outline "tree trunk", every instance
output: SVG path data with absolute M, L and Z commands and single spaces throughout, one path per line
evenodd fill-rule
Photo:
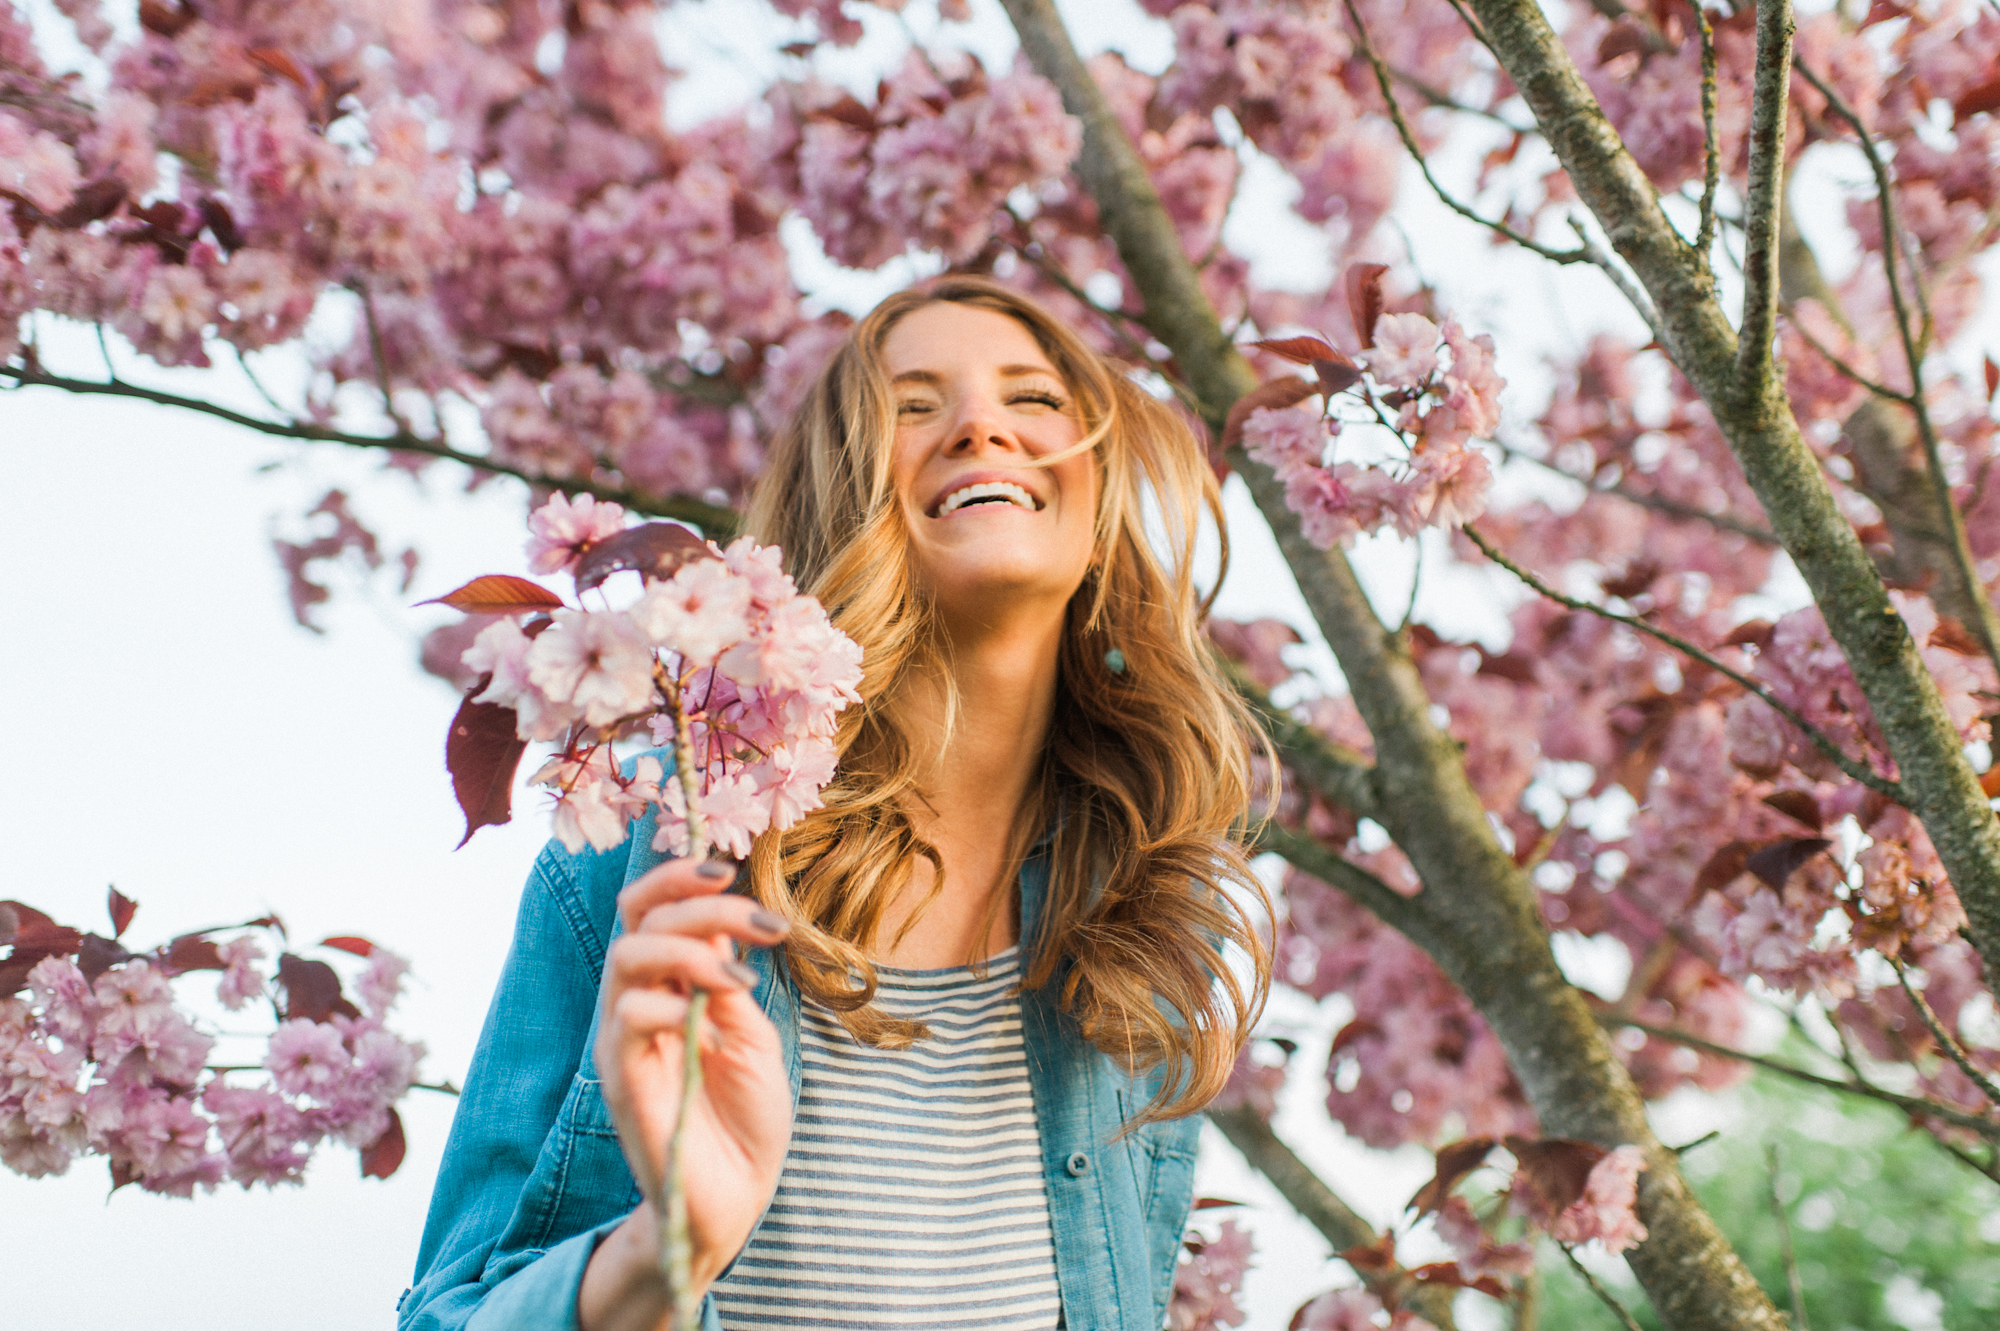
M 1322 552 L 1307 542 L 1270 470 L 1240 455 L 1232 458 L 1273 532 L 1329 645 L 1336 654 L 1377 749 L 1375 784 L 1384 825 L 1425 883 L 1418 899 L 1433 922 L 1427 950 L 1470 998 L 1501 1040 L 1545 1131 L 1608 1145 L 1635 1143 L 1647 1153 L 1638 1209 L 1651 1237 L 1631 1254 L 1631 1265 L 1667 1324 L 1682 1331 L 1778 1331 L 1786 1325 L 1684 1182 L 1675 1157 L 1652 1136 L 1639 1096 L 1578 992 L 1566 982 L 1554 960 L 1530 882 L 1497 840 L 1464 770 L 1457 745 L 1429 721 L 1430 702 L 1403 642 L 1376 617 L 1342 551 Z M 1003 0 L 1031 63 L 1056 85 L 1085 130 L 1079 171 L 1144 303 L 1148 324 L 1169 348 L 1217 431 L 1231 403 L 1256 384 L 1254 373 L 1226 335 L 1131 144 L 1071 43 L 1051 0 Z

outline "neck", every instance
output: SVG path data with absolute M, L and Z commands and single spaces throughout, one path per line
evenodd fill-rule
M 880 961 L 924 966 L 955 965 L 992 954 L 1016 941 L 1019 926 L 1011 909 L 991 910 L 995 893 L 1012 889 L 1009 857 L 1013 828 L 1039 774 L 1046 737 L 1054 707 L 1061 615 L 972 632 L 950 632 L 950 661 L 936 669 L 913 674 L 900 685 L 892 707 L 917 759 L 921 796 L 906 806 L 918 832 L 938 850 L 945 876 L 937 895 L 901 942 L 891 942 L 934 883 L 929 861 L 918 860 L 903 900 L 892 907 L 876 945 Z M 957 689 L 959 707 L 952 717 L 945 668 Z

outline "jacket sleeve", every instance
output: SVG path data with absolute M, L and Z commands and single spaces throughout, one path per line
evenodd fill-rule
M 630 1204 L 570 1233 L 554 1233 L 542 1188 L 529 1186 L 585 1062 L 611 920 L 592 901 L 603 896 L 614 908 L 630 842 L 608 853 L 572 855 L 553 842 L 539 856 L 522 897 L 515 935 L 468 1072 L 431 1200 L 413 1285 L 399 1304 L 398 1331 L 448 1331 L 528 1327 L 575 1331 L 577 1290 L 595 1246 L 622 1218 Z M 573 1227 L 575 1208 L 563 1208 Z

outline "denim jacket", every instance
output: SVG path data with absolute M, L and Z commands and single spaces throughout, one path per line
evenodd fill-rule
M 570 853 L 553 841 L 538 858 L 522 898 L 512 945 L 469 1070 L 433 1193 L 413 1286 L 399 1302 L 398 1331 L 575 1331 L 581 1277 L 597 1245 L 641 1200 L 602 1096 L 592 1060 L 605 951 L 621 929 L 615 901 L 622 888 L 661 862 L 650 814 L 613 851 Z M 1192 1192 L 1199 1117 L 1147 1124 L 1119 1136 L 1150 1094 L 1089 1044 L 1045 990 L 1023 993 L 1023 1033 L 1039 1127 L 1057 1272 L 1066 1331 L 1157 1331 L 1162 1325 Z M 780 1033 L 795 1102 L 800 1082 L 798 995 L 779 950 L 755 949 L 745 959 L 760 975 L 755 994 Z M 1049 873 L 1045 840 L 1025 865 L 1019 880 L 1022 938 L 1032 940 Z M 705 1331 L 721 1331 L 711 1298 L 704 1310 Z

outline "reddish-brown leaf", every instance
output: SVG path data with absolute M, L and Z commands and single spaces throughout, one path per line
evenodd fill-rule
M 1597 52 L 1598 64 L 1606 64 L 1624 54 L 1643 53 L 1647 45 L 1647 32 L 1638 20 L 1628 15 L 1614 23 L 1601 40 Z
M 1231 407 L 1225 422 L 1222 444 L 1225 451 L 1235 448 L 1240 442 L 1244 423 L 1252 412 L 1264 408 L 1282 409 L 1293 406 L 1321 391 L 1305 380 L 1296 376 L 1284 376 L 1260 385 L 1244 395 Z
M 1990 799 L 2000 796 L 2000 763 L 1997 763 L 1980 776 L 1979 783 L 1983 793 Z
M 108 216 L 115 212 L 128 196 L 125 185 L 115 177 L 104 177 L 88 182 L 77 190 L 70 203 L 55 215 L 54 220 L 58 228 L 75 229 Z
M 1629 600 L 1646 591 L 1659 576 L 1662 568 L 1656 563 L 1641 559 L 1629 564 L 1623 573 L 1605 580 L 1600 584 L 1607 595 L 1622 599 Z
M 666 522 L 653 522 L 624 530 L 585 549 L 574 576 L 579 592 L 595 588 L 616 571 L 636 570 L 648 581 L 664 580 L 685 564 L 704 557 L 714 557 L 707 541 L 685 526 Z
M 1754 619 L 1735 627 L 1722 641 L 1723 645 L 1750 645 L 1762 648 L 1768 644 L 1776 626 L 1769 620 Z
M 1336 1056 L 1349 1045 L 1362 1038 L 1370 1036 L 1381 1036 L 1384 1032 L 1379 1025 L 1366 1019 L 1358 1018 L 1347 1023 L 1336 1033 L 1329 1050 L 1329 1058 Z
M 527 743 L 517 734 L 517 716 L 513 708 L 473 700 L 490 683 L 490 675 L 482 677 L 468 692 L 452 722 L 447 736 L 446 761 L 457 800 L 468 822 L 458 847 L 463 847 L 480 827 L 505 824 L 511 819 L 511 788 Z
M 1531 1140 L 1509 1135 L 1504 1143 L 1517 1160 L 1517 1178 L 1524 1175 L 1553 1215 L 1559 1215 L 1583 1195 L 1590 1171 L 1608 1152 L 1596 1144 L 1570 1139 Z
M 360 1151 L 361 1175 L 365 1178 L 387 1179 L 399 1168 L 406 1154 L 406 1139 L 398 1111 L 390 1108 L 388 1125 L 380 1137 Z
M 1211 1197 L 1203 1197 L 1195 1200 L 1192 1209 L 1197 1210 L 1237 1207 L 1244 1205 L 1244 1203 L 1226 1199 Z
M 1787 789 L 1774 792 L 1763 799 L 1763 803 L 1785 814 L 1801 824 L 1816 831 L 1823 827 L 1823 817 L 1818 803 L 1810 793 L 1800 789 Z
M 119 1189 L 137 1181 L 140 1176 L 137 1166 L 128 1161 L 114 1157 L 110 1164 L 110 1174 L 112 1182 L 111 1192 L 115 1192 Z
M 553 610 L 565 604 L 556 594 L 525 578 L 497 574 L 478 577 L 444 596 L 424 601 L 418 604 L 444 604 L 469 613 L 503 614 Z
M 279 957 L 277 980 L 283 994 L 282 1013 L 284 1020 L 303 1019 L 322 1022 L 337 1014 L 358 1018 L 360 1012 L 342 996 L 338 974 L 325 963 L 311 960 L 286 952 Z
M 1455 1262 L 1440 1262 L 1417 1267 L 1409 1272 L 1411 1279 L 1418 1284 L 1474 1289 L 1497 1299 L 1507 1299 L 1508 1292 L 1503 1284 L 1490 1274 L 1468 1279 L 1460 1270 Z
M 1961 124 L 1975 114 L 2000 111 L 2000 73 L 1962 94 L 1953 104 L 1955 124 Z
M 2000 393 L 2000 363 L 1996 363 L 1989 354 L 1983 358 L 1984 380 L 1989 396 L 1989 404 L 1993 401 L 1997 393 Z
M 1384 309 L 1382 283 L 1389 266 L 1377 263 L 1354 263 L 1347 268 L 1344 275 L 1345 292 L 1357 339 L 1364 349 L 1374 347 L 1373 327 Z
M 1435 1175 L 1411 1199 L 1409 1206 L 1415 1209 L 1419 1217 L 1440 1209 L 1456 1186 L 1473 1171 L 1482 1165 L 1496 1144 L 1492 1137 L 1473 1137 L 1449 1144 L 1436 1153 Z
M 1781 891 L 1793 873 L 1806 862 L 1833 844 L 1825 838 L 1787 838 L 1767 845 L 1748 854 L 1743 867 L 1776 891 Z
M 196 15 L 177 4 L 163 3 L 159 0 L 141 0 L 139 15 L 142 26 L 150 31 L 170 39 L 176 36 L 190 24 L 195 21 Z
M 376 946 L 369 940 L 356 936 L 334 936 L 322 940 L 320 945 L 336 948 L 364 958 L 371 956 Z
M 121 894 L 115 887 L 109 888 L 108 909 L 110 918 L 114 931 L 113 938 L 121 937 L 129 925 L 137 909 L 137 904 Z
M 1315 336 L 1299 336 L 1283 339 L 1271 339 L 1254 342 L 1249 345 L 1280 357 L 1295 364 L 1310 365 L 1317 360 L 1341 356 L 1341 352 L 1324 340 Z
M 246 50 L 245 54 L 251 61 L 271 74 L 292 82 L 302 90 L 311 93 L 317 84 L 317 79 L 292 56 L 281 49 L 270 47 L 254 47 Z
M 1336 351 L 1332 358 L 1318 358 L 1312 362 L 1316 376 L 1327 393 L 1332 394 L 1344 391 L 1360 381 L 1363 373 L 1359 365 L 1343 353 Z
M 1539 681 L 1533 658 L 1523 653 L 1511 652 L 1500 654 L 1489 654 L 1480 648 L 1481 659 L 1476 673 L 1502 678 L 1523 685 L 1534 685 Z
M 1397 1245 L 1393 1231 L 1385 1231 L 1373 1243 L 1354 1246 L 1339 1254 L 1340 1258 L 1361 1274 L 1385 1274 L 1394 1270 L 1396 1263 L 1395 1249 Z
M 154 954 L 161 968 L 170 975 L 201 970 L 222 970 L 226 968 L 217 945 L 203 933 L 190 933 L 178 937 L 156 950 Z
M 1960 655 L 1977 658 L 1984 655 L 1984 647 L 1965 624 L 1956 618 L 1941 614 L 1937 623 L 1926 639 L 1926 645 L 1945 649 Z
M 114 940 L 94 934 L 86 934 L 82 938 L 77 950 L 77 965 L 87 980 L 93 983 L 111 967 L 136 956 Z
M 1892 0 L 1876 0 L 1859 26 L 1864 29 L 1878 23 L 1906 17 L 1910 11 L 1907 7 L 1896 3 Z

